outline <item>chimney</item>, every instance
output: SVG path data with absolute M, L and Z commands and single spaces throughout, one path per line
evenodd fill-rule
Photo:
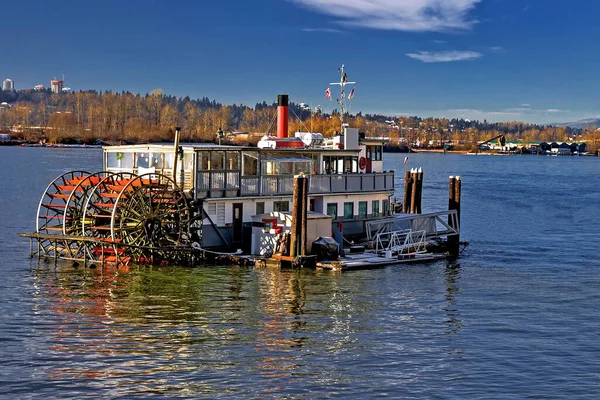
M 278 95 L 278 111 L 277 134 L 277 138 L 288 138 L 288 95 Z

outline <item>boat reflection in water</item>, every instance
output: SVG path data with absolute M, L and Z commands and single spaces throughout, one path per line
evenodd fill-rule
M 57 269 L 40 267 L 34 270 L 37 313 L 47 316 L 48 322 L 37 327 L 39 354 L 46 354 L 45 361 L 39 370 L 50 385 L 60 386 L 69 381 L 71 393 L 104 392 L 111 396 L 142 394 L 158 394 L 164 396 L 223 396 L 286 393 L 291 395 L 328 394 L 350 394 L 358 387 L 371 388 L 370 378 L 361 375 L 359 365 L 372 368 L 376 364 L 392 366 L 405 363 L 405 368 L 391 368 L 378 379 L 412 379 L 414 366 L 406 357 L 432 350 L 420 341 L 403 341 L 403 346 L 398 346 L 396 337 L 416 338 L 422 328 L 419 315 L 431 313 L 428 302 L 422 305 L 409 288 L 383 284 L 382 277 L 374 279 L 372 270 L 346 274 L 302 270 L 282 271 L 271 269 L 224 267 L 196 269 L 173 267 L 155 268 L 131 266 L 129 270 L 73 268 L 71 264 L 59 263 Z M 391 269 L 380 272 L 389 277 L 404 275 L 404 279 L 431 280 L 432 292 L 438 292 L 440 323 L 434 330 L 447 333 L 449 325 L 459 330 L 461 326 L 444 318 L 458 312 L 441 309 L 453 290 L 447 278 L 445 287 L 439 268 L 430 266 L 404 270 Z

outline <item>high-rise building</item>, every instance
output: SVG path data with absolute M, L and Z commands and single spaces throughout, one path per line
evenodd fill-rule
M 10 79 L 5 79 L 3 82 L 3 88 L 2 86 L 3 91 L 14 91 L 14 81 Z
M 61 93 L 63 88 L 63 81 L 61 80 L 60 80 L 55 79 L 51 80 L 51 91 L 54 93 Z

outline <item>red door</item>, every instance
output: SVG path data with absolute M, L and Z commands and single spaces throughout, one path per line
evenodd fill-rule
M 366 149 L 366 173 L 371 173 L 372 171 L 372 154 L 373 149 L 372 146 L 367 146 Z

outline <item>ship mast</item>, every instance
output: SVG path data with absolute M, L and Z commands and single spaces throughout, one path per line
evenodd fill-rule
M 343 130 L 343 120 L 345 112 L 345 86 L 348 85 L 356 84 L 356 82 L 347 82 L 347 75 L 345 71 L 345 66 L 342 64 L 341 68 L 337 68 L 341 75 L 340 82 L 333 82 L 329 85 L 339 85 L 341 89 L 340 90 L 340 97 L 339 102 L 341 109 L 340 119 L 342 126 Z

